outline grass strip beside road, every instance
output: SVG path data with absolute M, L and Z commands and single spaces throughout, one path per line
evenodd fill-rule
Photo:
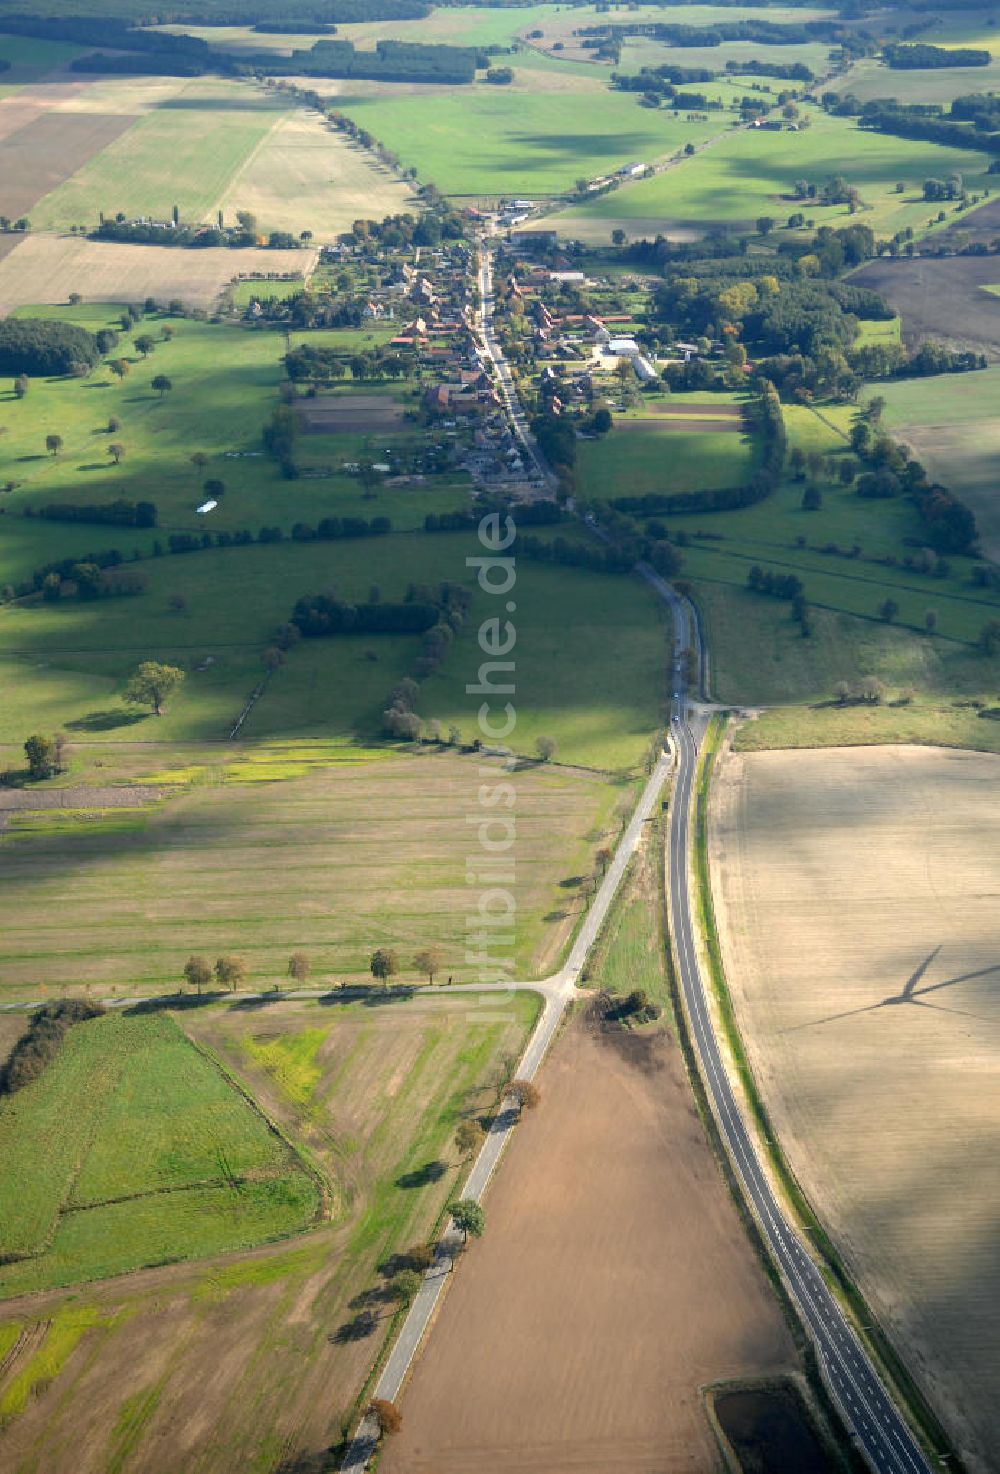
M 950 1449 L 951 1442 L 923 1394 L 850 1275 L 836 1247 L 812 1209 L 776 1137 L 747 1058 L 724 970 L 712 892 L 708 847 L 708 816 L 712 774 L 726 733 L 727 714 L 713 715 L 700 754 L 695 793 L 694 866 L 696 917 L 702 933 L 711 989 L 729 1053 L 771 1170 L 779 1184 L 798 1228 L 810 1238 L 826 1281 L 849 1310 L 855 1329 L 873 1358 L 903 1400 L 909 1418 L 919 1430 L 937 1462 L 955 1470 L 961 1467 Z

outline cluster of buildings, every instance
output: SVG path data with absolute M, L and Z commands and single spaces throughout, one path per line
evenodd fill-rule
M 597 314 L 582 312 L 569 312 L 547 304 L 544 289 L 567 286 L 594 287 L 582 271 L 548 269 L 531 265 L 518 275 L 512 274 L 507 277 L 505 290 L 507 301 L 521 300 L 526 318 L 532 323 L 532 347 L 536 360 L 579 360 L 588 366 L 572 382 L 583 394 L 592 389 L 593 375 L 614 370 L 622 360 L 630 362 L 640 384 L 654 383 L 660 375 L 651 358 L 625 329 L 633 320 L 628 313 Z

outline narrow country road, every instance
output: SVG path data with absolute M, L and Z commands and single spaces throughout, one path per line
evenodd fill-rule
M 544 998 L 544 1008 L 515 1073 L 519 1080 L 533 1078 L 555 1034 L 574 993 L 587 956 L 603 924 L 629 862 L 654 811 L 662 787 L 673 762 L 669 753 L 660 754 L 562 968 L 553 976 L 539 983 L 517 985 L 538 991 Z M 427 1272 L 371 1396 L 393 1402 L 398 1394 L 436 1308 L 462 1243 L 458 1232 L 451 1226 L 439 1245 L 436 1261 Z M 462 1198 L 481 1199 L 517 1122 L 517 1109 L 510 1097 L 503 1101 L 462 1191 Z M 343 1474 L 362 1474 L 379 1440 L 376 1420 L 370 1415 L 363 1418 L 341 1467 Z

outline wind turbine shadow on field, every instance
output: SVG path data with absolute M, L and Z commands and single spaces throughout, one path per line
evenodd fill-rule
M 928 1001 L 924 995 L 995 973 L 1000 973 L 1000 963 L 924 986 L 918 986 L 942 950 L 940 945 L 931 951 L 905 982 L 900 992 L 884 998 L 872 1004 L 836 1013 L 795 1026 L 781 1032 L 795 1032 L 845 1018 L 876 1011 L 884 1008 L 907 1004 L 976 1018 L 982 1016 Z

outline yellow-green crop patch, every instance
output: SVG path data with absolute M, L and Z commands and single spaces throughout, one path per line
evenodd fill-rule
M 323 1071 L 318 1061 L 318 1054 L 327 1037 L 328 1030 L 322 1026 L 279 1035 L 271 1039 L 250 1035 L 241 1040 L 243 1050 L 250 1061 L 265 1070 L 285 1097 L 295 1106 L 307 1106 L 311 1100 Z
M 39 1077 L 0 1103 L 0 1252 L 7 1261 L 0 1270 L 0 1296 L 101 1277 L 168 1259 L 194 1258 L 294 1232 L 314 1220 L 319 1206 L 318 1188 L 288 1145 L 167 1015 L 117 1016 L 94 1019 L 70 1028 L 55 1059 Z

